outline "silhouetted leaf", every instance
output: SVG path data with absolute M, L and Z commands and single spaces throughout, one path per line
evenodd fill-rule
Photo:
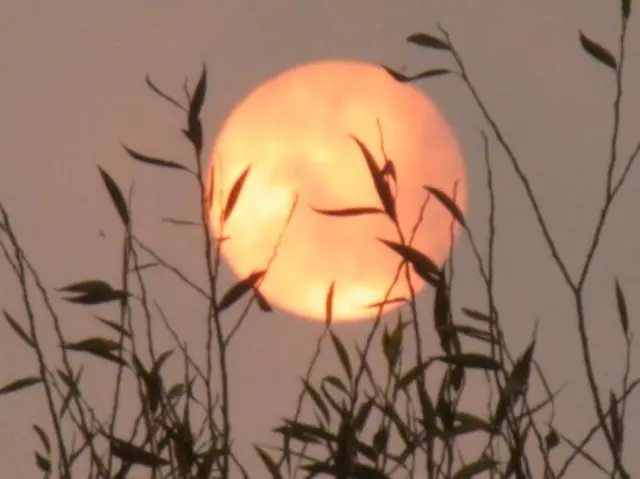
M 123 195 L 116 182 L 112 179 L 110 175 L 100 167 L 98 167 L 104 183 L 107 189 L 119 215 L 124 225 L 128 227 L 130 220 L 128 209 Z
M 264 451 L 258 446 L 254 446 L 256 451 L 267 468 L 272 479 L 283 479 L 283 477 L 276 462 Z
M 623 19 L 627 20 L 630 16 L 631 10 L 631 0 L 621 0 L 621 6 Z
M 628 313 L 626 305 L 626 301 L 623 292 L 617 279 L 616 278 L 615 284 L 616 300 L 619 317 L 625 337 L 628 337 Z
M 528 385 L 533 354 L 535 343 L 534 339 L 529 346 L 515 364 L 513 369 L 507 380 L 499 398 L 494 417 L 494 422 L 498 427 L 506 417 L 510 406 L 514 404 L 517 399 L 521 396 Z
M 189 117 L 194 119 L 199 117 L 204 103 L 206 92 L 207 73 L 206 69 L 206 65 L 203 65 L 202 72 L 191 99 L 189 110 Z
M 459 334 L 473 339 L 477 339 L 485 342 L 499 344 L 492 336 L 491 332 L 482 330 L 471 326 L 455 324 L 451 323 L 443 327 L 443 330 L 448 331 L 450 330 Z
M 108 320 L 98 316 L 92 316 L 98 320 L 102 323 L 115 331 L 119 334 L 124 336 L 131 339 L 132 335 L 131 332 L 121 325 L 114 321 Z
M 309 395 L 315 404 L 318 409 L 322 414 L 327 421 L 331 420 L 330 419 L 330 413 L 324 401 L 321 396 L 306 379 L 302 379 L 303 384 L 306 391 Z
M 614 70 L 616 70 L 617 66 L 617 62 L 613 55 L 606 49 L 604 47 L 585 36 L 581 31 L 580 34 L 580 38 L 583 49 L 593 57 Z
M 200 222 L 188 220 L 184 220 L 172 218 L 162 218 L 162 222 L 169 223 L 182 226 L 196 226 L 201 227 L 202 223 Z
M 434 69 L 426 70 L 420 73 L 413 75 L 406 75 L 390 68 L 385 66 L 382 67 L 396 80 L 403 83 L 411 82 L 416 81 L 422 79 L 435 77 L 450 73 L 451 73 L 451 70 L 445 69 Z
M 50 459 L 45 457 L 38 452 L 36 451 L 34 453 L 35 455 L 35 459 L 37 467 L 43 472 L 47 474 L 47 475 L 51 473 L 51 461 Z
M 331 326 L 333 319 L 333 302 L 335 286 L 335 280 L 330 285 L 326 296 L 325 303 L 325 324 L 327 328 Z
M 365 426 L 375 403 L 374 398 L 369 398 L 368 400 L 361 404 L 354 418 L 353 423 L 353 427 L 357 432 L 361 432 Z
M 617 400 L 615 395 L 613 391 L 610 391 L 610 413 L 611 431 L 613 442 L 613 444 L 616 449 L 616 454 L 620 455 L 622 451 L 623 437 L 623 425 L 617 405 Z
M 272 312 L 273 310 L 271 306 L 268 302 L 264 295 L 263 295 L 257 287 L 254 287 L 253 292 L 255 296 L 259 309 L 264 312 Z
M 318 209 L 311 207 L 312 210 L 318 213 L 330 216 L 348 217 L 361 215 L 385 213 L 386 212 L 379 208 L 373 207 L 361 207 L 347 208 L 335 210 Z
M 352 369 L 348 353 L 344 345 L 341 341 L 338 336 L 331 332 L 331 338 L 335 349 L 338 355 L 340 361 L 349 379 L 352 379 Z
M 244 184 L 247 176 L 251 168 L 250 164 L 240 175 L 236 180 L 233 185 L 230 191 L 223 213 L 223 222 L 226 222 L 229 218 L 236 204 Z
M 171 97 L 160 90 L 151 80 L 150 76 L 147 74 L 146 82 L 150 89 L 160 96 L 164 99 L 183 110 L 187 109 L 177 101 Z
M 487 457 L 483 457 L 478 460 L 464 466 L 460 469 L 453 475 L 452 479 L 469 479 L 474 477 L 483 472 L 489 471 L 497 466 L 498 464 L 494 459 Z
M 554 448 L 559 444 L 560 440 L 557 431 L 553 428 L 551 428 L 545 437 L 545 446 L 547 450 L 548 451 L 549 451 Z
M 0 395 L 6 394 L 26 388 L 41 382 L 41 377 L 31 376 L 29 377 L 25 377 L 14 381 L 6 385 L 0 389 Z
M 454 434 L 456 435 L 479 431 L 485 431 L 492 435 L 499 433 L 499 428 L 497 428 L 492 424 L 484 419 L 469 413 L 454 411 L 454 420 L 459 423 L 454 429 Z
M 424 186 L 425 189 L 436 197 L 443 205 L 463 227 L 467 228 L 464 216 L 462 212 L 458 207 L 456 203 L 445 193 L 441 190 L 437 188 L 430 186 Z
M 421 376 L 426 370 L 434 361 L 430 359 L 422 363 L 414 366 L 401 377 L 396 383 L 395 391 L 404 390 Z
M 61 406 L 59 412 L 60 418 L 62 418 L 68 409 L 72 398 L 76 397 L 80 393 L 79 386 L 79 382 L 81 378 L 83 371 L 83 367 L 82 365 L 78 371 L 78 374 L 74 377 L 69 376 L 65 371 L 58 370 L 58 374 L 67 387 L 68 390 L 64 398 Z
M 388 305 L 393 304 L 403 303 L 408 301 L 408 299 L 404 297 L 395 297 L 397 298 L 392 298 L 385 300 L 368 304 L 362 307 L 362 309 L 377 308 Z
M 245 294 L 254 287 L 256 283 L 260 280 L 265 273 L 265 270 L 254 272 L 242 280 L 233 285 L 223 296 L 218 306 L 219 310 L 221 311 L 226 309 L 232 305 L 237 301 Z
M 99 304 L 123 299 L 129 296 L 128 292 L 113 289 L 109 284 L 101 280 L 88 280 L 81 281 L 59 289 L 58 291 L 66 292 L 83 293 L 75 297 L 68 297 L 63 299 L 70 302 L 82 304 Z
M 160 158 L 143 155 L 129 148 L 124 144 L 123 147 L 131 157 L 143 163 L 146 163 L 152 165 L 164 167 L 172 169 L 176 169 L 188 171 L 188 169 L 183 165 L 172 161 L 166 160 Z
M 151 370 L 152 373 L 158 373 L 168 358 L 173 354 L 174 350 L 167 350 L 158 356 L 155 360 Z
M 466 315 L 472 319 L 489 323 L 494 322 L 492 318 L 488 315 L 479 311 L 468 308 L 462 308 L 462 312 Z
M 35 349 L 35 343 L 33 339 L 24 330 L 11 316 L 7 311 L 3 309 L 3 311 L 5 318 L 11 327 L 21 339 L 31 347 Z
M 433 358 L 441 361 L 447 364 L 458 366 L 465 368 L 473 368 L 496 371 L 501 369 L 501 365 L 497 360 L 485 355 L 477 353 L 463 353 L 460 354 L 444 356 L 440 356 Z
M 389 185 L 386 181 L 373 156 L 366 146 L 357 138 L 351 134 L 350 136 L 357 144 L 364 157 L 371 175 L 377 193 L 385 211 L 390 218 L 395 222 L 397 222 L 397 218 L 395 202 L 390 190 Z
M 113 455 L 126 462 L 154 468 L 169 464 L 169 461 L 129 442 L 123 441 L 116 438 L 111 438 L 110 443 L 110 450 Z
M 177 399 L 184 395 L 184 394 L 186 390 L 185 385 L 182 383 L 177 383 L 172 386 L 167 393 L 167 397 L 170 401 L 174 399 Z
M 403 323 L 399 321 L 391 334 L 385 329 L 382 338 L 382 347 L 389 369 L 392 370 L 396 363 L 400 355 L 402 346 L 403 332 L 408 323 Z
M 423 33 L 417 33 L 407 36 L 407 42 L 426 47 L 437 49 L 446 50 L 450 49 L 448 43 L 431 35 Z
M 383 243 L 401 256 L 404 260 L 409 262 L 413 267 L 414 271 L 426 282 L 434 286 L 438 284 L 442 275 L 442 272 L 435 262 L 429 258 L 423 253 L 412 247 L 378 238 Z
M 62 347 L 67 350 L 85 352 L 110 361 L 120 365 L 126 366 L 127 362 L 122 358 L 113 353 L 120 350 L 120 346 L 118 342 L 104 338 L 98 337 L 94 337 L 73 343 L 64 344 Z
M 436 286 L 434 305 L 434 313 L 433 315 L 435 328 L 440 340 L 441 348 L 445 351 L 447 355 L 460 352 L 460 342 L 456 331 L 450 327 L 452 323 L 451 318 L 450 302 L 446 282 L 442 278 Z
M 39 425 L 35 424 L 32 426 L 34 430 L 39 437 L 47 453 L 50 454 L 51 450 L 51 447 L 49 439 L 47 435 L 43 429 L 42 429 Z

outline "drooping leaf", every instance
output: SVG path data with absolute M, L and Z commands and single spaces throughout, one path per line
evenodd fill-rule
M 390 189 L 389 185 L 385 179 L 373 156 L 366 146 L 357 138 L 351 134 L 350 136 L 357 144 L 361 152 L 364 157 L 371 175 L 376 191 L 386 213 L 395 222 L 397 222 L 397 216 L 395 202 Z
M 113 352 L 121 350 L 118 342 L 104 338 L 98 337 L 93 337 L 73 343 L 67 343 L 62 346 L 64 349 L 73 351 L 86 352 L 93 355 L 110 361 L 120 365 L 126 366 L 127 362 L 122 358 Z
M 85 280 L 58 289 L 58 291 L 65 292 L 81 293 L 80 296 L 63 298 L 64 300 L 75 303 L 94 305 L 118 300 L 122 300 L 130 295 L 125 291 L 113 289 L 111 285 L 101 280 Z
M 626 302 L 623 292 L 619 283 L 616 278 L 615 284 L 615 288 L 617 307 L 621 324 L 625 337 L 628 337 L 629 333 L 628 328 L 629 328 L 628 313 L 627 309 Z
M 448 43 L 431 35 L 423 33 L 416 33 L 408 36 L 406 40 L 411 43 L 421 46 L 426 47 L 443 50 L 449 50 L 450 48 Z
M 265 272 L 264 270 L 260 271 L 254 272 L 248 276 L 235 284 L 224 294 L 218 306 L 220 311 L 227 309 L 242 297 L 246 293 L 254 288 L 255 284 L 264 276 Z
M 494 417 L 494 422 L 498 427 L 506 417 L 509 409 L 524 392 L 528 384 L 535 343 L 534 339 L 529 346 L 517 361 L 514 366 L 512 371 L 508 378 L 499 398 Z
M 497 371 L 501 369 L 501 365 L 497 360 L 492 358 L 492 357 L 477 353 L 462 353 L 460 354 L 440 356 L 433 358 L 450 365 L 459 366 L 465 368 L 473 368 L 487 370 Z
M 333 302 L 335 286 L 335 280 L 330 285 L 326 296 L 325 303 L 325 324 L 327 328 L 331 326 L 333 319 Z
M 580 31 L 580 38 L 583 49 L 593 57 L 602 63 L 614 70 L 618 69 L 617 68 L 617 62 L 613 55 L 606 49 L 601 45 L 592 40 L 587 37 Z
M 264 295 L 263 295 L 257 287 L 254 287 L 253 292 L 256 299 L 256 301 L 260 310 L 264 312 L 272 312 L 273 310 L 271 306 Z
M 44 447 L 47 454 L 50 454 L 51 450 L 50 440 L 45 432 L 39 425 L 35 424 L 32 426 L 34 430 L 39 437 Z
M 148 74 L 146 77 L 146 82 L 148 86 L 153 92 L 157 94 L 164 99 L 169 102 L 183 110 L 187 109 L 182 105 L 179 102 L 160 90 L 152 81 Z
M 390 75 L 397 81 L 404 83 L 411 82 L 427 78 L 431 78 L 440 76 L 446 74 L 451 73 L 451 70 L 445 69 L 429 69 L 414 75 L 407 75 L 385 66 L 383 67 L 387 72 Z
M 49 458 L 45 457 L 41 454 L 36 451 L 34 452 L 35 456 L 36 466 L 43 472 L 48 475 L 51 473 L 51 461 Z
M 410 246 L 404 245 L 400 243 L 393 242 L 378 238 L 380 241 L 400 255 L 404 260 L 409 262 L 417 274 L 425 281 L 433 286 L 438 285 L 442 274 L 442 272 L 435 262 L 429 258 L 425 254 Z
M 464 216 L 462 212 L 454 201 L 445 193 L 441 190 L 437 188 L 430 186 L 424 186 L 425 189 L 436 197 L 443 205 L 461 225 L 465 228 L 467 227 Z
M 0 389 L 0 395 L 6 394 L 26 388 L 39 383 L 42 382 L 41 377 L 31 376 L 29 377 L 25 377 L 14 381 L 6 385 Z
M 115 438 L 110 438 L 110 450 L 113 455 L 126 462 L 140 465 L 152 468 L 170 464 L 169 461 L 138 446 L 128 442 Z
M 330 419 L 330 413 L 322 397 L 312 385 L 306 380 L 302 379 L 305 390 L 323 416 L 328 422 Z
M 335 333 L 331 332 L 331 338 L 335 349 L 339 359 L 349 379 L 352 379 L 352 367 L 350 361 L 349 356 L 345 347 L 343 343 Z
M 22 340 L 28 345 L 32 348 L 35 348 L 35 343 L 33 339 L 26 332 L 12 317 L 7 311 L 3 309 L 3 311 L 5 318 L 11 327 Z
M 173 161 L 165 160 L 160 158 L 143 155 L 129 148 L 125 145 L 122 145 L 128 154 L 133 158 L 143 163 L 167 168 L 171 169 L 175 169 L 188 171 L 188 169 L 183 165 Z
M 254 446 L 256 451 L 267 468 L 272 479 L 283 479 L 283 477 L 276 462 L 263 450 L 259 446 Z
M 452 479 L 469 479 L 477 476 L 479 474 L 493 469 L 499 464 L 494 459 L 487 457 L 483 457 L 471 463 L 464 466 L 460 469 L 453 475 Z
M 114 205 L 124 225 L 128 226 L 130 222 L 130 218 L 127 205 L 123 195 L 117 184 L 109 174 L 100 167 L 98 167 L 99 170 L 104 183 L 108 191 Z
M 630 16 L 631 10 L 631 0 L 621 0 L 621 7 L 623 19 L 627 21 Z
M 236 204 L 245 182 L 247 176 L 251 168 L 249 164 L 236 180 L 233 185 L 230 191 L 225 207 L 223 211 L 223 222 L 226 222 L 229 218 Z
M 361 207 L 347 208 L 335 210 L 318 209 L 311 207 L 312 210 L 318 213 L 329 216 L 348 217 L 364 215 L 373 214 L 386 213 L 382 209 L 375 207 Z
M 93 317 L 99 321 L 106 326 L 114 330 L 119 334 L 128 338 L 132 338 L 131 332 L 127 330 L 128 329 L 117 322 L 113 321 L 94 315 Z

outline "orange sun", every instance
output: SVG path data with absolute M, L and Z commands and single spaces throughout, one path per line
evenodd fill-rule
M 419 217 L 423 217 L 412 244 L 441 266 L 448 259 L 452 238 L 452 215 L 433 197 L 423 207 L 427 194 L 423 186 L 433 186 L 451 196 L 462 211 L 466 210 L 467 192 L 465 168 L 455 137 L 434 104 L 415 87 L 397 82 L 382 67 L 354 61 L 321 61 L 291 69 L 265 82 L 249 94 L 231 113 L 217 138 L 210 162 L 215 174 L 210 221 L 214 236 L 220 237 L 220 216 L 233 185 L 246 168 L 250 168 L 232 215 L 224 224 L 222 236 L 226 237 L 222 250 L 233 271 L 241 278 L 267 267 L 277 245 L 277 252 L 260 286 L 260 291 L 272 304 L 299 316 L 320 320 L 325 317 L 325 299 L 331 283 L 335 281 L 333 312 L 335 321 L 348 321 L 375 315 L 378 309 L 365 306 L 384 300 L 400 262 L 400 257 L 377 238 L 399 242 L 396 229 L 385 214 L 338 217 L 318 213 L 313 209 L 333 210 L 358 207 L 383 208 L 357 138 L 370 151 L 380 169 L 388 156 L 395 166 L 397 185 L 387 176 L 396 198 L 398 221 L 407 240 Z M 408 297 L 409 290 L 405 280 L 401 278 L 389 297 Z M 412 282 L 417 292 L 425 284 L 414 275 Z M 289 223 L 284 227 L 295 202 L 295 207 Z

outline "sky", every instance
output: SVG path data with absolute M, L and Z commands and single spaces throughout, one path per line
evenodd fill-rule
M 0 196 L 25 251 L 50 290 L 67 336 L 77 339 L 108 332 L 90 317 L 93 313 L 115 318 L 113 305 L 90 310 L 61 301 L 54 289 L 82 279 L 98 278 L 118 284 L 122 231 L 96 168 L 102 166 L 126 190 L 134 183 L 133 210 L 136 232 L 161 255 L 204 283 L 199 233 L 161 222 L 162 217 L 190 218 L 198 198 L 183 178 L 132 162 L 121 145 L 166 158 L 188 158 L 189 150 L 180 132 L 184 118 L 145 87 L 147 74 L 164 89 L 180 95 L 185 77 L 193 87 L 204 62 L 209 71 L 209 89 L 202 115 L 208 146 L 232 107 L 261 82 L 296 64 L 328 58 L 355 59 L 418 72 L 427 67 L 455 67 L 448 54 L 406 44 L 405 37 L 416 32 L 436 33 L 438 23 L 449 32 L 473 83 L 525 170 L 560 252 L 574 275 L 582 264 L 604 194 L 604 181 L 612 128 L 613 74 L 581 51 L 579 31 L 616 52 L 620 23 L 616 2 L 586 0 L 571 2 L 476 2 L 353 0 L 349 2 L 293 1 L 90 2 L 69 1 L 53 3 L 6 0 L 0 4 L 0 93 Z M 595 421 L 592 404 L 586 385 L 571 298 L 550 256 L 520 182 L 463 83 L 450 76 L 418 84 L 438 106 L 456 134 L 466 160 L 469 186 L 468 222 L 481 245 L 486 245 L 488 205 L 481 130 L 487 130 L 497 196 L 496 295 L 504 328 L 514 351 L 524 350 L 537 326 L 536 355 L 553 389 L 566 385 L 556 401 L 556 428 L 578 441 Z M 277 312 L 267 316 L 255 312 L 248 318 L 230 350 L 233 434 L 250 470 L 261 470 L 250 445 L 275 438 L 268 433 L 292 408 L 322 325 Z M 625 290 L 634 331 L 640 275 L 636 260 L 640 234 L 635 217 L 640 177 L 633 169 L 610 215 L 586 290 L 587 324 L 600 390 L 619 392 L 624 363 L 623 342 L 615 306 L 614 277 Z M 33 475 L 34 421 L 48 426 L 42 394 L 34 388 L 0 398 L 0 471 L 16 477 Z M 166 273 L 149 274 L 149 288 L 195 356 L 203 355 L 201 299 Z M 633 127 L 640 117 L 640 92 L 634 79 L 640 74 L 638 20 L 631 14 L 619 146 L 624 158 L 640 139 Z M 456 250 L 456 305 L 482 309 L 484 296 L 468 242 L 462 237 Z M 35 361 L 6 324 L 0 328 L 0 384 L 34 373 Z M 88 398 L 101 406 L 113 387 L 113 371 L 87 359 Z M 0 306 L 27 324 L 17 285 L 6 262 L 0 268 Z M 640 438 L 631 426 L 627 431 L 626 464 L 632 477 L 640 473 L 640 461 L 631 451 Z M 370 328 L 367 322 L 340 326 L 339 332 L 347 345 L 362 340 Z M 573 468 L 569 477 L 602 477 L 595 468 L 581 463 Z M 42 330 L 50 355 L 57 351 L 50 324 L 43 320 Z M 319 371 L 332 371 L 339 366 L 330 353 L 321 356 Z M 629 424 L 638 420 L 640 401 L 635 395 L 629 403 Z M 159 349 L 173 348 L 171 338 L 159 327 Z M 222 284 L 230 285 L 234 278 L 226 268 L 222 273 Z M 593 451 L 608 464 L 609 455 L 596 445 Z M 181 374 L 177 356 L 167 369 Z M 427 336 L 426 348 L 436 348 L 437 341 Z M 631 363 L 640 359 L 634 346 Z

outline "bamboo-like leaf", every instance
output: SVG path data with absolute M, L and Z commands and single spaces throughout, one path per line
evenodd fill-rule
M 379 308 L 380 306 L 384 306 L 392 304 L 404 303 L 408 301 L 408 299 L 404 297 L 395 297 L 397 298 L 392 298 L 385 300 L 368 304 L 364 306 L 362 306 L 362 309 Z
M 183 110 L 187 109 L 177 101 L 171 97 L 160 90 L 152 81 L 148 74 L 146 77 L 146 82 L 148 86 L 153 92 L 157 94 L 164 99 L 169 102 Z
M 435 286 L 439 284 L 442 272 L 435 262 L 429 258 L 425 254 L 410 246 L 404 245 L 400 243 L 393 242 L 378 238 L 383 243 L 402 257 L 406 261 L 410 263 L 417 274 L 425 281 L 433 286 Z
M 396 383 L 395 387 L 396 391 L 404 390 L 415 381 L 417 380 L 419 376 L 423 374 L 426 370 L 434 361 L 430 359 L 420 364 L 414 366 L 401 377 Z
M 353 425 L 354 429 L 358 432 L 362 431 L 366 425 L 368 419 L 375 403 L 374 398 L 370 398 L 363 403 L 362 403 L 357 412 L 355 416 L 353 421 Z
M 207 74 L 206 65 L 203 65 L 202 72 L 191 99 L 189 110 L 189 118 L 199 118 L 202 108 L 204 104 L 206 93 Z
M 238 200 L 243 187 L 247 176 L 251 168 L 250 164 L 241 174 L 236 180 L 233 185 L 230 191 L 225 207 L 223 211 L 223 222 L 226 222 L 229 218 Z
M 459 425 L 455 427 L 455 435 L 471 432 L 480 431 L 485 431 L 492 435 L 499 433 L 499 429 L 486 420 L 470 413 L 460 412 L 455 411 L 454 414 L 455 421 L 459 422 Z
M 175 169 L 188 171 L 187 167 L 183 165 L 173 161 L 165 160 L 160 158 L 144 155 L 137 152 L 129 148 L 125 145 L 122 145 L 123 147 L 130 156 L 136 160 L 140 161 L 140 162 L 156 166 L 159 166 L 171 169 Z
M 264 295 L 263 295 L 257 287 L 254 287 L 253 290 L 254 295 L 256 299 L 256 301 L 260 310 L 264 312 L 272 312 L 273 310 L 271 306 Z
M 77 342 L 64 344 L 62 348 L 69 350 L 82 352 L 86 352 L 93 355 L 110 361 L 120 365 L 126 366 L 127 362 L 122 358 L 113 353 L 120 350 L 120 346 L 118 342 L 104 338 L 98 337 L 94 337 Z
M 629 329 L 628 313 L 627 309 L 626 302 L 623 292 L 619 283 L 616 278 L 615 284 L 615 288 L 617 307 L 621 324 L 625 337 L 628 337 L 629 333 L 628 329 Z
M 627 21 L 630 16 L 631 10 L 631 0 L 621 0 L 621 7 L 623 19 Z
M 318 213 L 329 216 L 348 217 L 364 215 L 373 214 L 386 213 L 382 209 L 375 207 L 361 207 L 347 208 L 335 210 L 318 209 L 311 207 L 312 210 Z
M 313 401 L 318 409 L 322 414 L 327 421 L 331 420 L 330 419 L 330 413 L 322 397 L 312 385 L 306 380 L 302 379 L 305 390 Z
M 602 63 L 614 70 L 618 69 L 617 68 L 617 62 L 615 58 L 608 50 L 598 43 L 592 40 L 587 37 L 580 31 L 580 39 L 583 49 L 593 57 Z
M 352 379 L 352 367 L 350 361 L 349 356 L 346 349 L 344 345 L 337 335 L 331 332 L 331 338 L 335 349 L 338 355 L 340 361 L 349 379 Z
M 126 462 L 154 468 L 161 466 L 170 464 L 170 462 L 163 458 L 129 442 L 124 441 L 115 438 L 111 438 L 110 443 L 110 450 L 113 455 Z
M 404 83 L 411 82 L 427 78 L 431 78 L 440 76 L 446 74 L 451 73 L 451 70 L 445 69 L 429 69 L 414 75 L 407 75 L 385 66 L 383 67 L 387 72 L 390 75 L 397 81 Z
M 36 466 L 43 472 L 48 475 L 51 473 L 51 461 L 49 458 L 45 457 L 38 452 L 36 451 L 34 452 L 35 456 Z
M 611 429 L 613 444 L 616 449 L 616 454 L 620 455 L 622 451 L 623 439 L 623 423 L 617 405 L 617 400 L 615 395 L 613 391 L 610 391 L 610 415 Z
M 331 326 L 333 319 L 333 302 L 335 286 L 335 280 L 330 285 L 326 296 L 325 303 L 325 324 L 327 328 Z
M 35 348 L 35 343 L 33 339 L 26 332 L 12 317 L 7 311 L 3 309 L 3 311 L 5 318 L 11 327 L 22 340 L 28 345 L 32 348 Z
M 99 304 L 123 299 L 129 296 L 128 292 L 113 289 L 109 284 L 101 280 L 88 280 L 75 283 L 59 289 L 57 291 L 66 292 L 82 293 L 80 296 L 63 298 L 67 301 L 82 304 Z
M 106 326 L 114 330 L 119 334 L 128 338 L 132 338 L 132 334 L 127 329 L 117 322 L 113 321 L 94 315 L 93 317 L 99 321 Z
M 439 356 L 433 358 L 450 365 L 459 366 L 465 368 L 471 368 L 496 371 L 501 370 L 501 365 L 497 360 L 492 358 L 492 357 L 477 353 L 463 353 L 455 355 Z
M 452 479 L 469 479 L 474 477 L 481 473 L 494 469 L 498 464 L 494 459 L 487 457 L 483 457 L 478 460 L 464 466 L 460 469 L 453 475 Z
M 117 184 L 109 174 L 100 167 L 98 167 L 99 170 L 104 183 L 108 191 L 114 205 L 124 225 L 128 226 L 130 222 L 130 218 L 127 205 L 123 195 Z
M 263 450 L 259 446 L 254 446 L 255 449 L 262 461 L 265 465 L 270 474 L 272 479 L 283 479 L 283 477 L 276 462 Z
M 448 43 L 431 35 L 423 33 L 416 33 L 408 36 L 406 40 L 411 43 L 421 46 L 426 47 L 443 50 L 450 50 L 450 47 Z
M 43 429 L 39 426 L 39 425 L 35 424 L 32 426 L 34 430 L 39 437 L 48 455 L 51 451 L 51 447 L 49 439 L 47 435 Z
M 359 139 L 352 135 L 350 136 L 357 144 L 364 157 L 371 175 L 376 191 L 386 213 L 395 222 L 397 222 L 397 216 L 395 202 L 388 183 L 386 181 L 372 154 L 368 149 Z
M 20 390 L 42 382 L 41 377 L 31 376 L 29 377 L 25 377 L 14 381 L 6 385 L 0 389 L 0 395 L 8 394 L 12 392 Z
M 443 205 L 461 225 L 465 228 L 467 227 L 464 216 L 462 212 L 454 201 L 445 193 L 441 190 L 437 188 L 430 186 L 424 186 L 425 189 L 436 197 Z
M 479 311 L 473 309 L 467 308 L 462 308 L 462 312 L 466 315 L 472 319 L 479 321 L 490 323 L 494 322 L 494 320 L 488 315 Z
M 168 358 L 173 354 L 174 350 L 167 350 L 161 354 L 156 358 L 152 367 L 151 372 L 154 373 L 152 372 L 158 373 Z
M 498 427 L 506 417 L 510 406 L 514 404 L 517 399 L 521 396 L 528 384 L 535 343 L 534 339 L 529 346 L 515 364 L 513 369 L 506 382 L 505 386 L 500 395 L 494 416 L 494 422 Z
M 265 273 L 265 270 L 254 272 L 242 280 L 233 285 L 223 296 L 218 306 L 220 311 L 227 309 L 240 299 L 245 294 L 250 290 L 254 288 L 255 284 L 262 278 Z

